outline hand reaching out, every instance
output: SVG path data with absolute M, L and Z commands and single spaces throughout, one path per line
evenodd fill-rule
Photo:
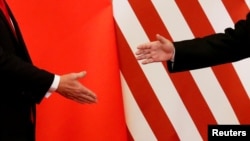
M 167 61 L 172 59 L 174 54 L 174 47 L 173 43 L 169 40 L 158 34 L 157 33 L 156 38 L 158 40 L 151 42 L 145 43 L 138 46 L 137 49 L 138 49 L 135 54 L 137 55 L 136 59 L 138 60 L 142 60 L 142 64 L 146 64 L 156 62 Z
M 97 98 L 95 94 L 90 90 L 81 84 L 78 80 L 78 79 L 83 78 L 86 74 L 86 72 L 84 71 L 77 73 L 72 73 L 66 74 L 61 76 L 60 80 L 59 85 L 56 91 L 57 92 L 63 96 L 67 98 L 82 104 L 86 103 L 91 104 L 91 103 L 95 103 L 97 102 Z

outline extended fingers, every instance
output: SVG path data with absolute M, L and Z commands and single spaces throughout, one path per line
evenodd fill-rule
M 97 97 L 95 93 L 83 86 L 84 87 L 83 91 L 84 90 L 82 97 L 83 95 L 86 99 L 87 97 L 87 100 L 89 100 L 93 102 L 96 102 L 97 101 Z
M 81 97 L 77 97 L 78 102 L 81 103 L 88 103 L 86 104 L 96 103 L 97 102 L 97 98 L 95 97 L 92 96 L 94 95 L 82 95 Z
M 73 96 L 75 97 L 71 97 L 72 100 L 73 98 L 73 100 L 78 102 L 79 103 L 83 103 L 81 104 L 88 103 L 86 104 L 96 103 L 97 102 L 97 98 L 95 94 L 91 93 L 84 93 L 84 94 Z
M 152 52 L 146 52 L 148 53 L 144 53 L 142 54 L 137 56 L 136 58 L 139 60 L 152 58 Z
M 140 63 L 144 64 L 148 64 L 153 62 L 153 59 L 151 58 L 149 58 L 144 60 Z
M 145 48 L 138 48 L 138 50 L 134 53 L 137 55 L 141 55 L 150 54 L 152 50 L 151 47 L 152 46 L 148 46 Z

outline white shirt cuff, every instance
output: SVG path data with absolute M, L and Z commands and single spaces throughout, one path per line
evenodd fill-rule
M 172 58 L 169 60 L 172 62 L 174 62 L 175 58 L 175 49 L 174 49 Z
M 60 80 L 60 76 L 56 75 L 55 74 L 53 82 L 51 86 L 45 96 L 46 98 L 50 97 L 53 92 L 55 92 L 58 87 Z

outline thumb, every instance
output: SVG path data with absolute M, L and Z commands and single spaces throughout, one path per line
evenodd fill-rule
M 80 71 L 82 72 L 79 72 L 75 74 L 77 80 L 78 79 L 83 78 L 86 74 L 88 72 L 84 71 Z
M 166 38 L 165 38 L 159 34 L 156 34 L 156 36 L 157 40 L 161 42 L 162 43 L 166 43 Z

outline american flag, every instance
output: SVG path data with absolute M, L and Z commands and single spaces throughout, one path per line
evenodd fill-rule
M 113 0 L 113 10 L 116 28 L 117 42 L 119 52 L 120 70 L 123 93 L 126 123 L 129 134 L 129 141 L 153 141 L 157 140 L 162 141 L 207 141 L 207 126 L 210 124 L 250 124 L 250 104 L 249 100 L 250 94 L 250 66 L 250 61 L 248 58 L 240 61 L 221 65 L 194 70 L 176 73 L 168 73 L 165 62 L 146 65 L 142 65 L 136 60 L 134 55 L 137 45 L 147 42 L 155 40 L 155 35 L 158 33 L 173 41 L 189 39 L 215 33 L 222 32 L 228 27 L 233 27 L 235 22 L 241 19 L 245 19 L 246 15 L 249 11 L 249 0 L 144 0 Z

